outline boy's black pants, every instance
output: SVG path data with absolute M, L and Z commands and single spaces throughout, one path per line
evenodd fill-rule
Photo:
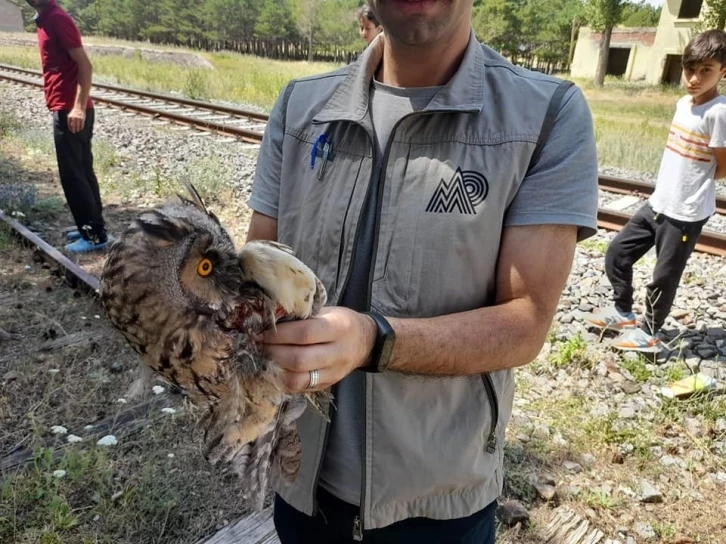
M 54 140 L 61 184 L 69 207 L 77 227 L 82 237 L 95 243 L 107 241 L 102 211 L 102 204 L 98 182 L 94 172 L 91 144 L 94 122 L 94 109 L 86 109 L 86 118 L 84 127 L 80 132 L 74 133 L 70 132 L 67 121 L 69 111 L 53 111 Z
M 630 220 L 611 242 L 606 253 L 605 264 L 606 272 L 614 291 L 614 302 L 617 309 L 622 312 L 631 312 L 633 303 L 632 269 L 634 264 L 655 245 L 657 258 L 652 280 L 646 287 L 646 319 L 643 328 L 652 334 L 656 333 L 662 326 L 670 311 L 683 272 L 703 227 L 708 219 L 697 222 L 682 222 L 654 212 L 647 202 Z
M 368 530 L 364 532 L 363 544 L 495 544 L 495 514 L 498 502 L 494 501 L 482 510 L 465 518 L 446 520 L 437 520 L 425 518 L 410 518 L 379 529 Z M 354 520 L 360 513 L 359 507 L 341 500 L 321 488 L 318 488 L 318 514 L 312 517 L 298 511 L 282 499 L 279 495 L 275 495 L 274 520 L 276 530 L 282 544 L 354 544 L 353 531 Z

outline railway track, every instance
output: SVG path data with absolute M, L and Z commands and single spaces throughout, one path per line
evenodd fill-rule
M 598 183 L 601 190 L 614 193 L 625 194 L 629 194 L 641 195 L 646 197 L 652 194 L 654 190 L 654 185 L 649 183 L 605 175 L 599 175 Z M 722 215 L 726 215 L 726 197 L 717 195 L 716 200 L 716 213 Z
M 202 130 L 236 138 L 248 143 L 259 144 L 262 140 L 264 129 L 268 119 L 266 114 L 195 100 L 103 84 L 93 84 L 91 98 L 97 103 L 174 123 L 186 125 Z M 42 88 L 42 74 L 36 71 L 0 64 L 0 79 L 22 85 Z
M 204 102 L 108 85 L 94 84 L 91 96 L 95 101 L 125 110 L 195 127 L 199 129 L 235 137 L 247 142 L 257 143 L 261 142 L 265 124 L 268 118 L 265 114 L 227 107 Z M 26 244 L 37 248 L 45 258 L 54 262 L 63 270 L 67 279 L 89 293 L 98 293 L 98 280 L 67 258 L 59 251 L 15 220 L 0 212 L 0 219 L 8 225 L 14 234 Z M 604 175 L 599 175 L 599 186 L 602 191 L 646 197 L 653 192 L 653 184 Z M 0 79 L 42 88 L 40 72 L 0 64 Z M 696 247 L 697 251 L 719 256 L 726 256 L 726 235 L 707 230 L 702 232 Z M 598 212 L 598 227 L 610 230 L 621 230 L 630 218 L 630 214 L 610 209 L 600 208 Z M 726 215 L 726 198 L 718 196 L 717 201 L 717 213 Z
M 99 279 L 88 273 L 75 263 L 70 260 L 57 249 L 32 232 L 16 220 L 6 215 L 0 209 L 0 221 L 4 222 L 11 230 L 14 235 L 24 244 L 35 248 L 41 253 L 44 260 L 50 260 L 58 266 L 70 284 L 92 295 L 98 295 Z M 696 251 L 719 256 L 726 256 L 726 236 L 712 231 L 703 231 L 696 246 Z M 629 219 L 631 215 L 610 210 L 598 209 L 598 226 L 603 229 L 620 231 Z

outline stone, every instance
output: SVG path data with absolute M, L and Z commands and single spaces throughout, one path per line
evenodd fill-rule
M 519 501 L 511 500 L 502 503 L 497 508 L 496 515 L 500 522 L 505 525 L 511 527 L 519 523 L 526 524 L 529 520 L 529 513 Z
M 537 424 L 534 428 L 532 434 L 532 438 L 547 439 L 550 437 L 550 430 L 548 426 L 543 424 Z
M 684 419 L 684 426 L 687 432 L 695 438 L 700 438 L 704 436 L 704 431 L 703 426 L 699 420 L 696 418 L 689 417 Z
M 595 456 L 589 453 L 584 453 L 581 457 L 581 461 L 586 465 L 591 465 L 595 464 L 596 460 Z
M 633 526 L 633 530 L 637 535 L 646 540 L 657 539 L 657 534 L 653 527 L 649 524 L 645 522 L 636 522 Z
M 642 386 L 632 381 L 625 381 L 621 382 L 618 384 L 625 394 L 634 394 L 639 392 L 642 390 Z
M 701 357 L 705 359 L 709 359 L 714 357 L 718 355 L 719 353 L 718 349 L 711 345 L 707 344 L 701 344 L 695 348 L 695 352 Z
M 582 467 L 579 463 L 572 461 L 567 460 L 565 461 L 564 461 L 562 466 L 568 471 L 570 472 L 577 473 L 582 472 L 583 468 Z
M 552 485 L 537 483 L 533 485 L 537 491 L 539 496 L 546 501 L 552 501 L 556 496 L 556 488 Z
M 660 491 L 655 488 L 655 486 L 646 480 L 641 481 L 640 497 L 641 502 L 654 504 L 655 503 L 663 503 L 663 496 Z
M 18 379 L 23 375 L 20 372 L 13 370 L 7 372 L 3 375 L 2 380 L 5 384 L 9 384 L 9 383 Z

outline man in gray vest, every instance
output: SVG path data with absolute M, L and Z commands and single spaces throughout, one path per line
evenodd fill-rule
M 514 396 L 513 369 L 531 362 L 541 350 L 572 264 L 575 244 L 596 232 L 597 160 L 590 112 L 580 90 L 557 79 L 519 68 L 476 40 L 471 29 L 472 0 L 380 0 L 370 2 L 384 29 L 355 63 L 340 70 L 288 83 L 273 108 L 260 153 L 250 205 L 254 212 L 247 239 L 272 239 L 288 245 L 318 274 L 328 291 L 330 307 L 313 319 L 282 324 L 264 336 L 267 353 L 283 370 L 284 383 L 291 392 L 331 388 L 336 400 L 330 425 L 309 409 L 298 422 L 303 452 L 301 469 L 293 485 L 278 484 L 274 520 L 282 544 L 350 542 L 493 544 L 494 513 L 503 482 L 503 444 Z

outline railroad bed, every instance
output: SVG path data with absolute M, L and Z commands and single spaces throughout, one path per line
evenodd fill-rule
M 548 436 L 541 444 L 557 449 L 568 437 L 566 433 L 581 428 L 581 421 L 574 420 L 561 430 L 547 419 L 578 398 L 585 399 L 583 409 L 576 412 L 577 418 L 591 411 L 601 414 L 616 413 L 618 428 L 625 424 L 629 432 L 639 436 L 648 423 L 632 417 L 631 413 L 645 413 L 651 417 L 650 406 L 658 406 L 651 394 L 662 383 L 654 379 L 641 385 L 643 392 L 629 391 L 626 396 L 620 388 L 624 375 L 630 387 L 632 377 L 622 368 L 615 372 L 619 355 L 597 336 L 584 331 L 576 316 L 578 312 L 587 311 L 605 302 L 611 293 L 602 269 L 603 252 L 613 233 L 603 229 L 595 236 L 579 245 L 570 280 L 564 291 L 555 319 L 551 349 L 556 353 L 564 343 L 571 347 L 581 334 L 588 347 L 598 351 L 596 367 L 580 369 L 571 365 L 550 371 L 544 364 L 519 370 L 518 377 L 529 385 L 520 389 L 508 438 L 510 452 L 517 452 L 527 440 L 536 440 L 536 436 Z M 164 195 L 154 195 L 153 174 L 149 183 L 131 191 L 124 185 L 133 186 L 137 176 L 157 168 L 162 175 L 172 175 L 192 169 L 196 175 L 203 175 L 202 169 L 195 169 L 195 156 L 203 155 L 212 161 L 205 166 L 211 168 L 223 162 L 224 171 L 212 170 L 210 177 L 231 174 L 232 197 L 221 187 L 222 195 L 212 203 L 216 213 L 219 209 L 226 224 L 232 227 L 235 239 L 240 242 L 246 229 L 244 210 L 254 168 L 255 146 L 226 136 L 192 137 L 213 132 L 197 132 L 188 126 L 160 125 L 157 129 L 144 117 L 115 108 L 107 109 L 100 104 L 95 143 L 100 150 L 99 167 L 103 167 L 102 183 L 109 196 L 107 210 L 112 217 L 116 212 L 114 227 L 120 226 L 133 214 L 162 200 Z M 691 370 L 705 372 L 723 381 L 723 358 L 726 354 L 726 335 L 722 327 L 726 314 L 726 300 L 720 287 L 726 279 L 726 267 L 720 257 L 696 253 L 689 263 L 674 309 L 674 317 L 666 325 L 684 346 L 670 362 L 659 362 L 650 372 L 678 371 L 685 365 Z M 83 357 L 68 356 L 55 363 L 60 371 L 55 379 L 67 377 L 63 390 L 73 388 L 73 399 L 78 410 L 89 405 L 99 405 L 113 425 L 122 419 L 119 414 L 137 407 L 117 405 L 115 399 L 124 393 L 117 376 L 126 376 L 134 357 L 121 343 L 104 347 L 103 343 L 116 336 L 107 326 L 105 334 L 99 334 L 100 354 L 84 357 L 97 362 L 91 372 L 71 374 L 67 367 Z M 60 195 L 59 186 L 51 184 L 55 171 L 50 128 L 40 93 L 29 93 L 25 87 L 0 83 L 0 112 L 8 109 L 16 112 L 28 132 L 30 152 L 19 147 L 16 151 L 21 158 L 11 180 L 18 183 L 34 182 L 52 194 Z M 68 259 L 69 266 L 57 264 L 55 259 L 63 241 L 57 232 L 71 219 L 65 210 L 55 210 L 55 219 L 28 217 L 9 217 L 2 219 L 24 224 L 27 230 L 25 236 L 31 246 L 41 247 L 33 260 L 26 258 L 15 265 L 19 278 L 35 279 L 48 274 L 44 267 L 55 271 L 79 289 L 94 293 L 97 272 L 103 261 L 103 255 Z M 700 527 L 724 518 L 698 508 L 698 502 L 690 501 L 687 494 L 694 488 L 705 497 L 705 504 L 717 504 L 718 491 L 700 487 L 701 480 L 719 485 L 726 445 L 726 435 L 719 430 L 709 447 L 707 461 L 693 461 L 706 465 L 703 474 L 688 486 L 678 484 L 681 471 L 677 464 L 663 470 L 672 483 L 663 487 L 666 502 L 654 511 L 642 511 L 639 501 L 619 495 L 618 500 L 623 502 L 623 509 L 640 521 L 656 515 L 667 521 L 673 519 L 666 509 L 672 504 L 686 504 L 691 525 Z M 153 457 L 144 458 L 144 466 L 157 466 L 167 481 L 174 483 L 185 474 L 193 485 L 229 490 L 229 482 L 210 481 L 211 473 L 201 459 L 188 447 L 166 450 Z M 176 415 L 162 414 L 157 406 L 126 428 L 144 429 L 131 438 L 119 433 L 119 448 L 125 448 L 122 458 L 149 446 L 147 442 L 160 432 L 159 422 L 177 421 L 156 443 L 164 443 L 191 432 L 191 420 L 184 420 L 186 410 L 175 402 Z M 603 480 L 623 478 L 631 473 L 640 477 L 640 464 L 633 461 L 625 444 L 619 445 L 625 459 L 625 468 L 612 464 L 606 448 L 594 448 L 590 457 L 598 457 L 597 480 L 576 481 L 572 478 L 589 478 L 590 466 L 583 461 L 583 471 L 580 475 L 558 474 L 556 479 L 563 482 L 558 491 L 565 493 L 569 484 L 596 490 Z M 67 313 L 73 312 L 73 318 L 62 322 L 63 331 L 42 315 L 36 319 L 60 332 L 55 344 L 86 338 L 74 335 L 96 330 L 84 325 L 101 328 L 105 324 L 95 302 L 89 297 L 72 297 L 54 306 L 68 305 Z M 239 532 L 257 528 L 272 540 L 271 523 L 268 510 L 262 517 L 248 516 L 236 523 L 235 517 L 214 517 L 211 527 L 218 521 L 219 532 L 210 539 L 209 544 L 240 541 Z M 679 463 L 694 446 L 686 434 L 675 438 L 669 433 L 662 450 L 676 454 Z M 78 384 L 87 375 L 96 379 L 97 373 L 112 380 L 103 391 L 81 396 L 77 393 Z M 651 255 L 636 266 L 635 279 L 639 303 L 652 266 Z M 557 520 L 557 510 L 544 506 L 532 513 L 541 528 Z M 69 427 L 85 440 L 84 425 L 89 422 L 100 426 L 105 419 L 100 417 L 74 421 Z M 622 207 L 622 197 L 630 194 L 611 194 L 601 191 L 601 206 Z M 120 477 L 122 485 L 129 485 L 144 472 L 140 466 L 131 465 Z M 28 366 L 36 381 L 42 381 L 46 373 L 42 362 L 32 361 Z M 508 465 L 510 473 L 534 468 L 528 459 Z M 34 307 L 33 311 L 56 318 L 47 307 Z M 681 429 L 673 424 L 662 425 L 656 418 L 656 429 Z M 600 519 L 592 525 L 600 525 L 607 534 L 616 535 L 615 530 L 605 531 L 607 523 Z M 27 383 L 23 381 L 23 387 L 17 387 L 17 399 L 26 394 Z M 546 459 L 558 459 L 563 450 L 554 453 L 547 451 Z M 624 214 L 632 208 L 625 207 L 625 211 L 613 210 L 610 218 Z M 643 465 L 650 468 L 658 467 L 656 458 Z M 26 443 L 22 443 L 11 455 L 19 455 Z M 15 312 L 31 314 L 30 304 L 26 302 L 26 309 Z M 84 311 L 71 304 L 89 303 Z M 55 382 L 50 382 L 50 391 L 55 392 L 58 388 Z M 28 330 L 18 328 L 10 331 L 28 334 Z M 39 433 L 47 432 L 47 426 L 39 426 Z M 38 283 L 38 292 L 43 292 L 44 284 Z M 104 401 L 119 410 L 114 413 Z M 193 475 L 189 477 L 189 465 L 194 467 Z M 120 510 L 126 498 L 116 503 Z M 73 345 L 56 349 L 73 350 Z M 173 452 L 176 457 L 168 458 L 167 451 Z M 659 435 L 653 444 L 662 444 Z M 534 432 L 530 419 L 537 423 Z M 88 444 L 93 452 L 95 441 Z M 144 494 L 149 495 L 151 487 L 147 487 Z M 120 208 L 126 215 L 117 216 Z M 52 424 L 65 422 L 54 419 Z M 530 410 L 526 402 L 534 403 Z M 23 231 L 18 224 L 15 231 Z M 22 410 L 13 404 L 13 410 Z M 62 289 L 53 287 L 56 293 Z
M 234 137 L 246 142 L 260 143 L 268 118 L 267 114 L 184 98 L 179 96 L 166 95 L 122 87 L 94 83 L 90 97 L 96 102 L 130 112 L 193 127 L 197 129 Z M 42 74 L 37 71 L 24 69 L 0 63 L 0 79 L 20 85 L 42 88 Z

